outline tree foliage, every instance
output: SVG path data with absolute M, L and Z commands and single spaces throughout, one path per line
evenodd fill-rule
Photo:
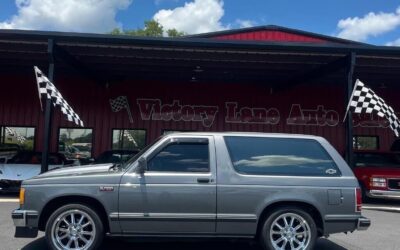
M 116 28 L 110 32 L 110 34 L 117 35 L 125 35 L 136 36 L 157 37 L 164 37 L 162 36 L 166 35 L 169 37 L 177 37 L 185 35 L 185 33 L 177 30 L 176 29 L 172 29 L 164 30 L 163 26 L 160 23 L 155 20 L 149 20 L 144 22 L 144 28 L 140 28 L 135 30 L 122 30 L 118 28 Z

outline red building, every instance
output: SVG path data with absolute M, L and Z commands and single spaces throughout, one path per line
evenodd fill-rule
M 0 30 L 0 70 L 1 78 L 0 105 L 1 142 L 16 140 L 6 132 L 6 126 L 25 138 L 25 147 L 41 151 L 44 145 L 44 114 L 41 110 L 33 68 L 34 64 L 54 77 L 53 82 L 86 124 L 83 129 L 66 120 L 59 110 L 54 109 L 51 121 L 50 151 L 78 150 L 97 156 L 103 151 L 113 148 L 142 147 L 167 131 L 246 131 L 311 134 L 324 136 L 344 155 L 353 143 L 350 137 L 355 136 L 354 146 L 387 151 L 395 138 L 386 121 L 371 115 L 353 115 L 353 127 L 343 120 L 349 94 L 357 78 L 372 88 L 396 110 L 400 110 L 399 86 L 400 74 L 400 48 L 376 46 L 275 26 L 259 27 L 225 31 L 177 38 L 151 38 L 71 33 Z M 113 112 L 110 102 L 120 96 L 126 97 L 130 108 L 123 106 L 118 112 Z

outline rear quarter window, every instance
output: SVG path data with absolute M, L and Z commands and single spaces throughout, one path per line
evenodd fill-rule
M 320 143 L 315 140 L 311 139 L 281 138 L 255 137 L 227 136 L 224 138 L 234 167 L 236 171 L 242 174 L 259 175 L 303 176 L 325 176 L 329 177 L 342 175 L 333 160 Z

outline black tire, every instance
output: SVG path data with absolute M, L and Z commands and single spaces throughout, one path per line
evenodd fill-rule
M 66 222 L 63 226 L 61 223 L 63 217 L 67 215 L 66 220 L 72 225 L 71 221 L 68 219 L 73 219 L 68 214 L 72 212 L 77 216 L 76 220 L 77 220 L 83 217 L 85 219 L 80 223 L 90 223 L 89 226 L 81 227 L 78 234 L 74 228 L 74 234 L 79 236 L 72 236 L 77 240 L 78 244 L 85 244 L 85 242 L 80 238 L 84 237 L 91 242 L 88 246 L 87 250 L 94 250 L 98 248 L 102 242 L 104 237 L 104 227 L 102 222 L 99 216 L 95 210 L 86 205 L 82 204 L 68 204 L 70 205 L 65 205 L 59 208 L 51 214 L 46 224 L 45 237 L 48 245 L 50 249 L 55 250 L 63 250 L 69 248 L 64 248 L 59 244 L 57 240 L 57 235 L 60 239 L 63 236 L 63 232 L 55 234 L 55 229 L 59 225 L 66 231 Z M 87 230 L 92 231 L 92 235 L 88 236 L 80 235 L 79 233 L 83 233 Z M 65 240 L 61 240 L 61 243 L 65 243 L 68 239 L 72 238 L 68 236 Z M 71 248 L 75 247 L 75 242 L 72 242 Z M 68 229 L 69 233 L 71 231 Z M 75 225 L 79 225 L 78 223 Z
M 310 214 L 299 208 L 294 206 L 289 206 L 285 207 L 281 207 L 273 210 L 265 220 L 261 228 L 259 236 L 260 242 L 263 249 L 268 250 L 274 250 L 276 249 L 271 241 L 271 235 L 270 237 L 271 230 L 277 231 L 278 227 L 273 226 L 278 218 L 279 226 L 283 221 L 280 217 L 284 215 L 296 215 L 293 217 L 301 218 L 305 220 L 308 226 L 310 237 L 304 237 L 309 240 L 305 249 L 306 250 L 313 249 L 316 241 L 318 237 L 316 224 Z M 282 247 L 281 243 L 283 244 L 284 240 L 278 243 L 278 247 Z M 300 224 L 293 224 L 292 229 L 299 225 Z M 280 237 L 280 235 L 276 235 L 275 241 Z M 298 246 L 297 242 L 293 242 L 294 246 Z M 290 243 L 287 244 L 288 249 L 290 249 Z M 288 227 L 289 231 L 294 232 Z M 299 235 L 296 240 L 300 239 Z M 305 240 L 303 238 L 300 240 Z
M 371 202 L 371 199 L 372 198 L 368 197 L 367 192 L 367 190 L 364 184 L 363 183 L 359 183 L 361 191 L 362 197 L 362 203 L 366 203 Z

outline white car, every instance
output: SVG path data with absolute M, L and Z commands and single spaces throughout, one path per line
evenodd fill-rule
M 40 174 L 41 170 L 41 160 L 42 152 L 25 151 L 21 151 L 10 159 L 0 164 L 0 191 L 5 192 L 18 192 L 22 181 L 31 178 Z M 49 170 L 62 167 L 75 165 L 75 160 L 67 160 L 62 154 L 56 153 L 50 153 L 49 158 Z

